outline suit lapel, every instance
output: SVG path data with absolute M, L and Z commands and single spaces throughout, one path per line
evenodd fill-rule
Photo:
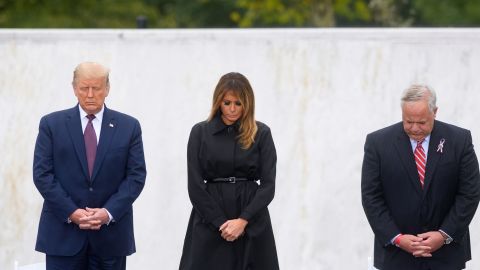
M 438 163 L 443 153 L 437 152 L 437 148 L 439 143 L 442 138 L 443 134 L 439 131 L 438 127 L 438 123 L 436 120 L 431 134 L 430 139 L 427 157 L 426 172 L 424 186 L 424 194 L 426 194 L 428 190 L 433 179 L 432 177 L 436 169 Z
M 111 142 L 117 128 L 115 119 L 111 115 L 110 111 L 106 106 L 105 108 L 102 123 L 101 133 L 94 164 L 94 168 L 92 174 L 92 181 L 94 181 L 97 174 L 102 164 L 104 159 L 107 152 L 110 147 Z
M 399 133 L 395 142 L 395 147 L 404 167 L 408 174 L 411 182 L 416 192 L 420 195 L 422 194 L 422 190 L 417 170 L 411 145 L 409 138 L 403 130 Z
M 88 180 L 88 172 L 84 140 L 83 135 L 82 127 L 80 119 L 80 115 L 78 105 L 71 109 L 67 113 L 66 123 L 67 129 L 75 149 L 78 159 L 80 162 L 83 171 Z

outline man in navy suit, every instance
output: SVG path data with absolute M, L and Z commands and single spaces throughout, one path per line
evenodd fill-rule
M 413 85 L 403 93 L 401 104 L 403 121 L 367 135 L 364 152 L 361 187 L 363 207 L 375 236 L 374 251 L 374 266 L 382 270 L 459 270 L 465 268 L 465 262 L 471 259 L 469 232 L 468 227 L 476 211 L 480 197 L 480 180 L 478 162 L 473 147 L 470 131 L 435 120 L 437 109 L 435 92 L 426 85 Z
M 134 118 L 107 108 L 103 103 L 109 92 L 109 70 L 100 64 L 89 62 L 78 64 L 74 72 L 73 88 L 79 104 L 73 108 L 48 114 L 41 119 L 34 152 L 33 175 L 34 183 L 44 199 L 39 225 L 36 246 L 36 250 L 46 254 L 47 270 L 126 269 L 126 256 L 135 252 L 132 205 L 144 187 L 146 171 L 140 125 L 138 121 Z

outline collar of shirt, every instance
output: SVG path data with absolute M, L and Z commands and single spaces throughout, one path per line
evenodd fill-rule
M 424 150 L 426 158 L 427 156 L 428 158 L 428 151 L 429 141 L 431 136 L 430 134 L 426 137 L 425 138 L 423 142 L 422 141 L 422 146 Z M 413 153 L 414 152 L 417 145 L 417 141 L 416 140 L 410 139 L 411 144 L 412 148 Z
M 237 132 L 239 128 L 239 121 L 237 121 L 233 124 L 231 125 L 226 125 L 223 121 L 221 117 L 221 113 L 220 112 L 216 114 L 214 118 L 210 121 L 212 135 L 220 132 L 228 128 L 233 127 Z
M 100 138 L 101 126 L 103 118 L 104 111 L 105 105 L 103 105 L 101 110 L 97 113 L 96 112 L 95 117 L 92 121 L 92 124 L 94 128 L 97 139 L 97 145 L 98 143 Z M 82 131 L 84 132 L 86 127 L 88 123 L 87 113 L 82 109 L 80 105 L 78 105 L 79 110 L 80 114 L 80 118 L 82 126 Z

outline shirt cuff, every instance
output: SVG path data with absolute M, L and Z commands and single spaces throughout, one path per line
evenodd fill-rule
M 403 234 L 397 234 L 396 236 L 391 239 L 390 244 L 393 245 L 397 246 L 398 248 L 398 246 L 395 242 L 396 239 L 402 235 Z
M 446 240 L 449 240 L 450 242 L 454 240 L 453 239 L 449 234 L 444 231 L 440 229 L 438 231 L 443 235 L 441 236 L 446 236 Z
M 112 215 L 110 213 L 106 208 L 103 208 L 107 213 L 109 217 L 109 221 L 105 224 L 108 225 L 111 223 L 109 222 L 115 222 L 115 220 L 114 220 Z

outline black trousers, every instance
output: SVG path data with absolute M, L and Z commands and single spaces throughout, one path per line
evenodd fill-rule
M 86 245 L 82 249 L 79 253 L 73 256 L 58 256 L 46 255 L 46 270 L 126 270 L 126 256 L 119 256 L 104 258 L 106 257 L 100 257 L 92 253 L 87 241 Z

